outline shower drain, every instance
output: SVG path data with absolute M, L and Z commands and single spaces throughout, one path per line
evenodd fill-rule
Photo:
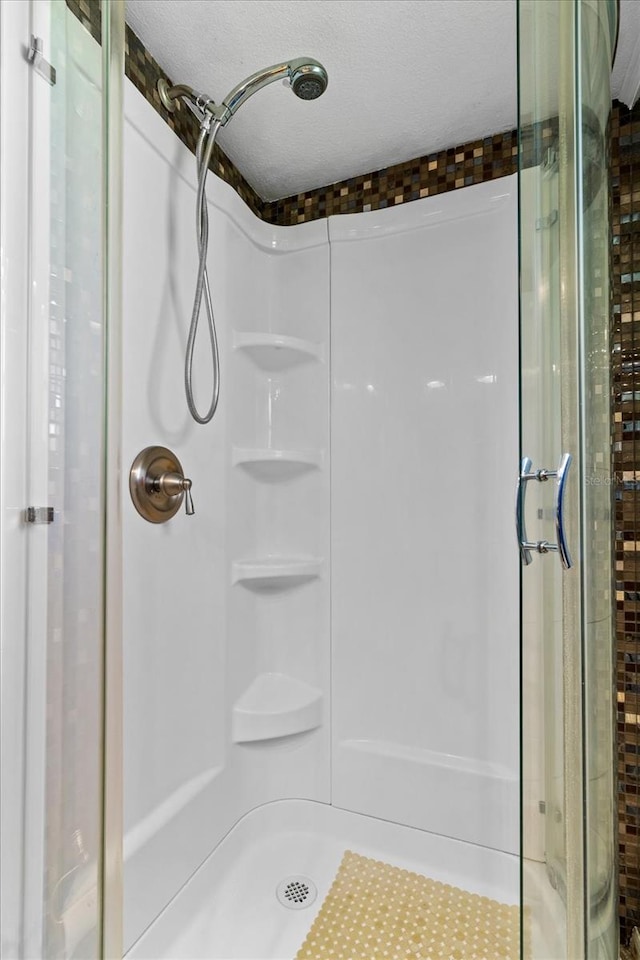
M 311 905 L 315 900 L 317 896 L 317 888 L 313 881 L 307 877 L 299 875 L 287 877 L 279 883 L 276 892 L 277 899 L 283 906 L 292 909 L 302 909 Z

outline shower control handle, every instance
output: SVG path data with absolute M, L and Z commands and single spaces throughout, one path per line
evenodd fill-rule
M 142 517 L 152 523 L 163 523 L 175 516 L 184 501 L 187 515 L 192 516 L 195 512 L 191 492 L 192 480 L 184 475 L 183 468 L 175 454 L 167 448 L 155 445 L 143 449 L 135 459 L 130 470 L 129 481 L 130 494 L 135 507 Z
M 186 515 L 191 516 L 195 514 L 195 510 L 191 493 L 192 481 L 185 478 L 184 484 L 185 506 Z
M 192 484 L 192 480 L 178 473 L 167 472 L 162 474 L 155 480 L 154 485 L 155 489 L 169 497 L 174 497 L 184 494 L 186 514 L 190 516 L 195 514 L 191 492 Z

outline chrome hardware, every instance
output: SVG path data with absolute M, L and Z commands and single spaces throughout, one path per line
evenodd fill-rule
M 186 514 L 190 516 L 195 514 L 195 510 L 191 493 L 192 483 L 190 479 L 185 478 L 184 483 L 185 507 Z
M 195 512 L 191 493 L 192 481 L 185 476 L 180 462 L 173 452 L 163 446 L 151 446 L 144 449 L 135 459 L 130 470 L 129 483 L 130 493 L 135 507 L 142 517 L 152 523 L 164 523 L 176 514 L 184 500 L 187 515 L 192 516 Z
M 157 83 L 157 89 L 162 105 L 170 112 L 175 112 L 176 107 L 174 99 L 168 96 L 168 93 L 170 89 L 170 85 L 165 78 L 160 78 Z
M 56 81 L 56 69 L 43 57 L 43 42 L 41 38 L 32 34 L 30 38 L 30 43 L 27 52 L 27 59 L 32 65 L 35 71 L 51 85 L 55 85 Z
M 157 82 L 157 89 L 161 102 L 166 109 L 171 112 L 175 112 L 177 99 L 183 97 L 195 104 L 196 100 L 200 95 L 190 87 L 186 85 L 180 85 L 170 86 L 166 79 L 162 78 Z
M 26 508 L 25 513 L 25 522 L 31 524 L 49 524 L 54 522 L 54 507 L 35 507 L 31 506 Z
M 152 486 L 153 492 L 164 494 L 167 497 L 176 497 L 184 493 L 185 499 L 186 515 L 194 515 L 195 511 L 191 494 L 192 481 L 178 473 L 164 473 L 154 481 Z
M 532 550 L 539 554 L 558 553 L 564 569 L 570 569 L 573 565 L 566 539 L 564 524 L 564 496 L 568 472 L 572 462 L 572 456 L 566 452 L 562 457 L 557 470 L 540 469 L 532 472 L 532 462 L 530 458 L 522 458 L 516 493 L 516 530 L 522 563 L 528 566 L 532 561 Z M 524 514 L 526 483 L 532 480 L 545 482 L 552 478 L 557 480 L 555 496 L 555 524 L 557 543 L 551 543 L 545 540 L 532 541 L 527 538 Z
M 557 548 L 564 569 L 570 569 L 573 564 L 566 540 L 564 518 L 564 496 L 568 474 L 572 461 L 572 457 L 569 453 L 565 453 L 562 457 L 556 473 L 557 481 L 555 496 L 555 522 L 557 541 Z
M 532 466 L 532 462 L 530 458 L 523 458 L 520 465 L 520 471 L 516 491 L 516 529 L 519 547 L 521 555 L 521 560 L 524 565 L 529 565 L 532 561 L 530 549 L 526 546 L 528 539 L 526 531 L 524 510 L 525 506 L 525 496 L 526 490 L 525 481 L 531 478 L 530 471 Z
M 202 121 L 208 112 L 224 128 L 243 103 L 255 93 L 271 83 L 280 79 L 287 80 L 292 92 L 301 99 L 306 100 L 316 99 L 326 90 L 328 82 L 327 72 L 322 64 L 310 57 L 303 57 L 270 66 L 251 75 L 231 90 L 219 105 L 205 95 L 184 84 L 170 86 L 166 79 L 161 78 L 156 86 L 161 103 L 169 112 L 174 112 L 176 99 L 183 99 Z

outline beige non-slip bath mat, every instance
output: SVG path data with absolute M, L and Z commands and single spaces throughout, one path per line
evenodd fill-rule
M 501 903 L 390 865 L 347 851 L 344 856 L 332 885 L 304 943 L 296 955 L 296 960 L 395 960 L 431 958 L 452 960 L 518 960 L 520 936 L 519 908 Z

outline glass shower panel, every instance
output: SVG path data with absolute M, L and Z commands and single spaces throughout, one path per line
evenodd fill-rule
M 532 469 L 555 469 L 562 449 L 561 419 L 560 252 L 557 72 L 549 72 L 547 58 L 557 65 L 560 41 L 557 3 L 536 1 L 519 5 L 520 135 L 521 167 L 520 171 L 521 355 L 521 455 L 532 460 Z M 521 652 L 522 773 L 523 956 L 558 960 L 567 956 L 565 771 L 562 642 L 562 570 L 556 557 L 536 557 L 522 570 Z M 526 489 L 525 528 L 530 539 L 555 541 L 553 501 L 549 499 L 549 484 L 529 482 Z
M 45 956 L 99 956 L 100 933 L 102 798 L 102 748 L 103 543 L 102 426 L 104 400 L 101 235 L 101 59 L 99 46 L 63 4 L 51 3 L 51 55 L 57 71 L 56 85 L 51 88 L 50 165 L 51 188 L 50 279 L 49 492 L 56 519 L 49 532 L 47 724 L 46 841 L 45 890 Z
M 541 960 L 579 957 L 607 958 L 616 956 L 612 694 L 612 659 L 609 364 L 608 191 L 606 156 L 607 119 L 610 107 L 609 77 L 616 6 L 603 0 L 519 0 L 520 247 L 521 251 L 521 528 L 533 548 L 522 553 L 521 680 L 522 732 L 522 856 L 523 954 Z M 571 568 L 554 549 L 564 531 L 571 555 Z M 566 454 L 571 456 L 563 498 L 559 474 Z
M 31 258 L 32 290 L 29 371 L 30 432 L 29 439 L 30 502 L 37 508 L 30 531 L 28 572 L 30 661 L 27 752 L 30 775 L 27 792 L 32 815 L 28 817 L 25 850 L 25 955 L 46 958 L 99 957 L 103 955 L 103 906 L 106 568 L 105 423 L 107 412 L 107 317 L 105 294 L 108 266 L 103 232 L 107 206 L 105 97 L 100 33 L 112 13 L 122 17 L 122 7 L 93 4 L 91 20 L 80 21 L 63 1 L 32 0 L 32 33 L 41 40 L 43 60 L 34 62 L 30 109 L 32 150 Z

